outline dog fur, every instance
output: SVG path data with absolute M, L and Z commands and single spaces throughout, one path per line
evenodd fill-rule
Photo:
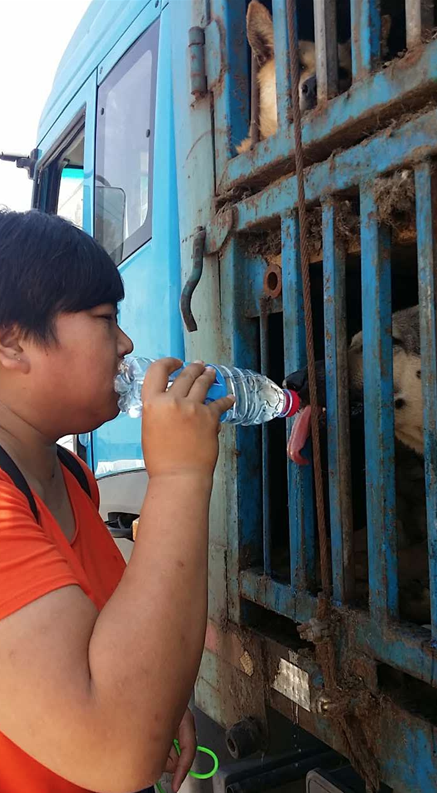
M 421 375 L 419 308 L 415 306 L 394 313 L 392 320 L 393 354 L 393 390 L 395 421 L 395 433 L 398 440 L 418 454 L 423 456 L 423 417 Z M 348 364 L 351 398 L 362 393 L 363 383 L 363 365 L 362 356 L 363 344 L 362 331 L 353 337 L 348 353 Z
M 277 130 L 276 69 L 275 65 L 273 23 L 271 15 L 265 6 L 257 0 L 251 0 L 248 8 L 246 24 L 248 41 L 255 56 L 258 64 L 258 78 L 260 97 L 260 109 L 259 118 L 260 138 L 264 139 L 274 134 Z M 317 105 L 316 85 L 315 46 L 313 41 L 299 40 L 299 58 L 301 70 L 299 85 L 300 108 L 304 113 Z M 341 93 L 350 87 L 352 70 L 350 41 L 338 45 L 339 73 L 339 89 Z M 246 138 L 237 148 L 238 153 L 249 150 L 251 143 L 250 138 Z
M 427 522 L 425 492 L 421 372 L 419 307 L 415 306 L 394 312 L 392 320 L 393 354 L 393 390 L 395 429 L 395 445 L 396 507 L 400 603 L 401 617 L 422 624 L 429 621 L 430 598 L 427 547 Z M 363 403 L 363 335 L 360 331 L 352 339 L 348 352 L 349 393 L 352 410 Z M 367 596 L 368 585 L 367 570 L 367 528 L 362 524 L 355 527 L 354 542 L 354 553 L 357 593 L 363 597 Z M 307 369 L 287 376 L 286 386 L 298 390 L 303 406 L 309 403 Z M 318 399 L 321 406 L 326 405 L 324 362 L 317 362 L 316 369 Z M 363 469 L 362 488 L 365 486 Z
M 260 140 L 264 139 L 276 133 L 277 128 L 276 68 L 275 63 L 273 21 L 268 9 L 258 0 L 251 0 L 247 12 L 246 25 L 247 37 L 258 64 L 259 104 L 259 124 Z M 301 72 L 299 83 L 300 108 L 303 113 L 314 108 L 317 103 L 316 64 L 315 41 L 299 40 L 299 57 Z M 352 65 L 351 44 L 349 40 L 338 44 L 338 83 L 339 93 L 344 93 L 352 84 Z M 381 19 L 381 56 L 385 57 L 387 50 L 387 42 L 390 34 L 392 21 L 390 15 L 383 15 Z M 237 146 L 237 152 L 241 153 L 250 149 L 251 141 L 249 136 Z

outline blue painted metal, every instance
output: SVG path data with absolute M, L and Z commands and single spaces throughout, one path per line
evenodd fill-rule
M 103 59 L 146 5 L 152 5 L 152 0 L 128 0 L 121 5 L 110 0 L 94 0 L 89 6 L 73 36 L 63 56 L 56 73 L 52 90 L 42 113 L 38 133 L 38 141 L 43 138 L 64 109 L 82 87 L 85 82 L 101 63 Z M 159 9 L 155 10 L 155 16 L 159 15 Z
M 184 359 L 184 347 L 179 302 L 181 288 L 180 274 L 179 238 L 173 114 L 171 64 L 167 56 L 171 43 L 169 10 L 167 6 L 162 12 L 160 21 L 155 126 L 155 140 L 159 142 L 154 151 L 154 168 L 159 177 L 153 183 L 152 222 L 152 239 L 119 266 L 125 284 L 126 298 L 120 306 L 119 318 L 120 324 L 133 340 L 136 354 L 154 358 L 170 355 Z M 93 433 L 93 441 L 95 469 L 99 476 L 115 470 L 117 472 L 133 470 L 143 465 L 139 420 L 133 420 L 121 414 L 114 422 L 105 425 Z M 145 10 L 153 9 L 153 4 Z M 145 16 L 142 21 L 147 25 Z
M 389 232 L 379 225 L 377 207 L 370 184 L 364 184 L 360 191 L 361 236 L 363 356 L 367 510 L 367 536 L 369 567 L 369 605 L 372 616 L 378 621 L 397 616 L 398 608 L 396 510 L 394 467 L 393 376 L 393 359 L 391 335 L 391 276 L 390 261 L 391 249 Z
M 380 55 L 381 27 L 380 4 L 379 0 L 351 0 L 351 22 L 352 64 L 353 80 L 359 80 L 366 77 L 377 65 Z
M 427 503 L 427 519 L 432 635 L 433 643 L 437 642 L 437 408 L 437 325 L 436 304 L 437 294 L 436 271 L 436 224 L 437 210 L 436 177 L 431 163 L 425 162 L 416 168 L 415 177 L 416 195 L 417 234 L 419 291 L 421 334 L 421 377 L 423 400 L 425 464 Z
M 386 132 L 382 132 L 358 145 L 333 156 L 321 163 L 314 165 L 306 171 L 305 192 L 307 202 L 311 203 L 328 196 L 357 186 L 361 181 L 374 178 L 390 169 L 395 169 L 431 155 L 437 151 L 437 139 L 435 135 L 437 120 L 437 111 L 433 110 L 418 116 L 404 125 L 390 131 L 390 136 Z M 247 230 L 287 214 L 297 207 L 297 188 L 296 177 L 292 175 L 274 183 L 255 195 L 239 202 L 233 229 L 235 233 Z M 210 231 L 212 239 L 220 235 L 220 215 L 216 215 L 211 224 Z
M 214 128 L 215 140 L 215 158 L 217 179 L 220 179 L 228 159 L 235 154 L 235 146 L 247 137 L 249 126 L 248 58 L 245 43 L 245 5 L 241 2 L 230 3 L 225 0 L 211 0 L 211 17 L 217 20 L 221 39 L 221 62 L 220 78 L 214 86 L 215 124 Z
M 336 205 L 332 200 L 323 204 L 323 261 L 324 285 L 325 358 L 329 491 L 333 593 L 334 600 L 339 604 L 349 602 L 354 587 L 353 564 L 353 531 L 351 501 L 350 461 L 349 412 L 347 364 L 346 291 L 345 277 L 346 273 L 346 260 L 344 244 L 336 239 Z
M 288 466 L 289 535 L 290 549 L 290 564 L 291 586 L 293 591 L 299 591 L 305 588 L 313 588 L 315 579 L 315 533 L 313 503 L 312 475 L 311 466 L 297 466 L 289 460 Z M 305 330 L 304 319 L 299 237 L 299 223 L 296 214 L 282 220 L 282 261 L 285 365 L 286 373 L 298 370 L 306 364 Z M 308 441 L 303 454 L 311 461 L 310 441 Z M 287 421 L 287 431 L 290 433 L 293 419 Z

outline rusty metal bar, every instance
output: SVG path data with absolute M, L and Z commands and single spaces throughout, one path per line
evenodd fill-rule
M 372 618 L 379 623 L 398 616 L 397 539 L 394 454 L 392 316 L 391 311 L 391 255 L 390 232 L 385 228 L 379 226 L 377 208 L 371 182 L 361 186 L 360 197 L 361 221 L 361 257 L 364 398 L 366 475 L 367 529 L 369 573 L 369 606 Z
M 311 466 L 299 466 L 289 460 L 288 467 L 289 532 L 290 550 L 291 586 L 294 591 L 313 588 L 315 581 L 315 524 L 312 473 Z M 299 222 L 296 215 L 282 219 L 282 258 L 284 337 L 285 374 L 300 369 L 306 365 L 306 353 L 302 282 L 300 265 Z M 305 456 L 311 459 L 309 440 L 306 447 Z M 292 420 L 287 420 L 287 432 L 291 432 Z
M 338 57 L 337 34 L 337 15 L 336 0 L 314 0 L 314 11 L 316 55 L 317 95 L 318 102 L 326 101 L 338 93 Z
M 276 77 L 277 111 L 278 125 L 279 129 L 288 127 L 292 118 L 291 93 L 291 80 L 289 50 L 289 43 L 286 6 L 286 0 L 276 0 L 272 5 L 274 30 L 275 69 Z
M 323 205 L 322 215 L 323 221 L 324 318 L 325 322 L 325 366 L 328 450 L 329 492 L 333 593 L 334 601 L 340 604 L 349 602 L 353 594 L 354 585 L 353 531 L 351 492 L 350 443 L 347 344 L 346 309 L 346 258 L 344 247 L 336 237 L 336 202 L 329 198 Z
M 381 25 L 380 0 L 351 0 L 351 21 L 352 65 L 353 81 L 367 77 L 378 64 L 380 59 L 381 43 Z
M 429 37 L 434 27 L 434 0 L 405 0 L 406 16 L 406 34 L 407 48 L 412 48 L 420 44 Z
M 437 176 L 430 163 L 426 162 L 418 166 L 415 173 L 416 199 L 419 297 L 421 341 L 421 378 L 423 402 L 425 473 L 426 489 L 428 547 L 429 563 L 429 585 L 431 605 L 431 625 L 433 642 L 437 641 L 437 312 L 436 308 L 437 290 Z
M 249 134 L 252 146 L 258 142 L 260 138 L 259 121 L 259 95 L 258 72 L 258 63 L 254 53 L 252 53 L 251 62 L 251 111 L 250 132 Z
M 262 477 L 263 511 L 262 519 L 263 531 L 263 555 L 264 571 L 266 575 L 271 576 L 271 545 L 270 522 L 270 494 L 269 483 L 270 477 L 269 454 L 269 426 L 263 423 L 262 428 Z M 265 374 L 269 373 L 269 361 L 268 328 L 269 319 L 268 306 L 268 299 L 261 297 L 260 304 L 260 362 L 261 366 L 260 371 Z

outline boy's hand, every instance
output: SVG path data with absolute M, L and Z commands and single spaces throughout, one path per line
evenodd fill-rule
M 219 399 L 207 405 L 203 404 L 209 389 L 214 381 L 215 373 L 213 369 L 209 370 L 201 363 L 190 364 L 179 374 L 170 389 L 166 391 L 170 374 L 181 366 L 181 361 L 171 358 L 167 358 L 152 363 L 146 375 L 142 392 L 143 403 L 142 426 L 142 444 L 145 463 L 149 477 L 194 475 L 211 478 L 216 464 L 218 453 L 218 433 L 220 416 L 234 404 L 234 397 L 230 396 Z
M 191 768 L 195 757 L 197 746 L 194 717 L 190 710 L 187 708 L 178 729 L 177 739 L 179 744 L 180 752 L 180 757 L 177 753 L 173 743 L 172 745 L 167 762 L 165 771 L 174 775 L 172 782 L 172 789 L 177 793 Z

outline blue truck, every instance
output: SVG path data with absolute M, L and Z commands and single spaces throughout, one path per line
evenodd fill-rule
M 261 428 L 224 428 L 211 508 L 208 632 L 195 694 L 197 708 L 225 732 L 230 756 L 214 787 L 247 793 L 285 785 L 289 791 L 393 790 L 400 793 L 437 790 L 437 490 L 436 235 L 437 77 L 436 4 L 431 0 L 220 0 L 92 0 L 62 59 L 40 123 L 36 148 L 24 162 L 34 180 L 33 206 L 69 217 L 102 242 L 119 266 L 127 291 L 119 322 L 133 340 L 137 354 L 153 358 L 168 355 L 242 366 L 266 373 L 278 382 L 291 373 L 307 372 L 300 230 L 304 219 L 311 280 L 315 357 L 325 361 L 321 464 L 299 465 L 285 454 L 290 425 L 279 420 Z M 148 484 L 141 453 L 139 421 L 122 416 L 76 442 L 98 477 L 104 518 L 125 545 Z M 415 449 L 401 442 L 413 385 L 420 433 Z M 317 553 L 320 522 L 313 493 L 317 476 L 323 480 L 327 533 L 324 551 Z M 399 473 L 405 453 L 421 495 L 409 508 L 410 480 Z M 360 382 L 364 411 L 355 422 L 349 375 Z M 305 203 L 299 193 L 299 152 L 303 157 Z M 293 74 L 303 118 L 293 108 Z M 320 596 L 322 576 L 329 576 L 329 596 Z M 296 140 L 297 125 L 302 133 L 302 152 Z M 408 346 L 413 330 L 417 346 Z

